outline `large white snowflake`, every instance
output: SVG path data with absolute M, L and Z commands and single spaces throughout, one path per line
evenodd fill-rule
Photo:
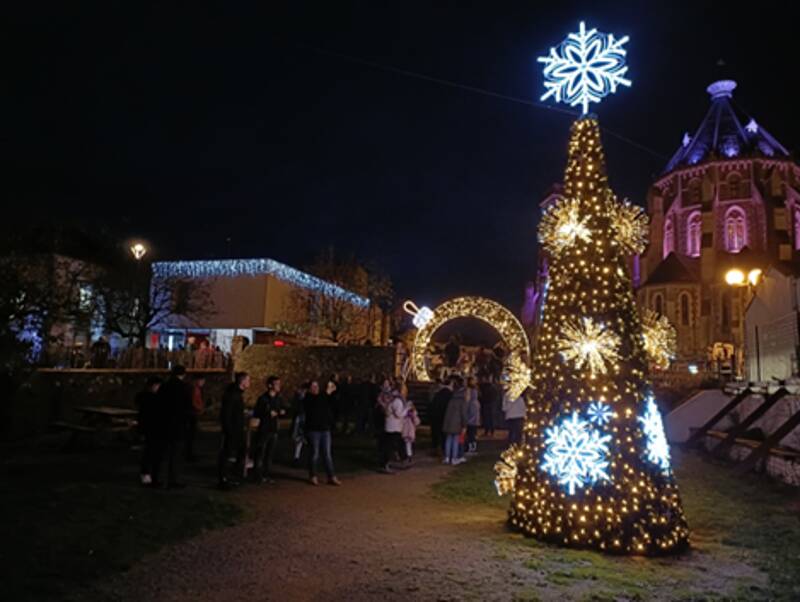
M 646 406 L 644 414 L 638 418 L 647 439 L 646 452 L 647 459 L 652 463 L 657 465 L 665 472 L 669 472 L 671 465 L 669 446 L 665 434 L 662 418 L 659 410 L 652 396 L 648 395 L 646 402 Z
M 629 41 L 628 35 L 616 40 L 613 34 L 600 33 L 595 29 L 586 30 L 585 23 L 581 21 L 578 33 L 572 33 L 556 48 L 551 48 L 548 57 L 538 57 L 538 61 L 545 64 L 544 71 L 546 92 L 540 99 L 545 100 L 551 96 L 558 102 L 563 102 L 573 106 L 582 105 L 584 115 L 588 112 L 589 102 L 597 103 L 610 94 L 615 93 L 618 85 L 631 86 L 631 81 L 624 77 L 628 69 L 625 63 L 626 50 L 622 47 Z
M 541 469 L 556 478 L 559 484 L 565 486 L 570 495 L 574 495 L 576 487 L 582 487 L 593 484 L 599 480 L 611 480 L 606 470 L 609 466 L 608 453 L 608 443 L 612 437 L 595 428 L 575 411 L 571 417 L 563 418 L 560 423 L 554 425 L 546 430 L 546 448 Z
M 587 366 L 593 378 L 596 374 L 607 374 L 609 364 L 619 359 L 618 349 L 620 344 L 619 336 L 591 318 L 585 317 L 578 322 L 571 321 L 566 323 L 563 328 L 563 334 L 557 343 L 562 356 L 566 360 L 574 363 L 575 368 L 579 370 Z

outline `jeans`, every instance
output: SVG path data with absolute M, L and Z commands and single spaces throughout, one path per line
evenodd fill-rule
M 508 431 L 508 440 L 510 444 L 518 444 L 522 442 L 523 424 L 524 419 L 522 418 L 507 419 Z
M 467 428 L 466 438 L 468 451 L 476 451 L 477 445 L 477 437 L 478 425 L 468 425 Z
M 446 434 L 445 447 L 445 459 L 452 461 L 458 459 L 460 456 L 460 446 L 459 442 L 460 434 L 458 433 L 453 434 L 449 433 Z
M 231 435 L 223 433 L 221 438 L 218 459 L 218 479 L 220 484 L 225 484 L 231 480 L 237 481 L 241 478 L 243 471 L 243 448 L 241 442 L 241 438 Z
M 254 454 L 254 478 L 258 480 L 264 477 L 270 478 L 271 474 L 273 460 L 278 438 L 278 434 L 274 432 L 267 432 L 259 435 Z
M 309 461 L 309 474 L 312 478 L 316 476 L 316 469 L 319 458 L 321 452 L 323 456 L 326 472 L 329 479 L 335 476 L 334 468 L 331 451 L 331 431 L 311 431 L 307 433 L 312 452 Z

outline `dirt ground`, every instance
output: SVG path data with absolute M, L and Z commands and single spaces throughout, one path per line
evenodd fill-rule
M 302 479 L 303 471 L 286 471 L 277 484 L 243 488 L 230 496 L 246 508 L 247 519 L 237 526 L 210 531 L 144 559 L 127 572 L 93 585 L 74 600 L 196 601 L 201 600 L 536 600 L 606 599 L 609 584 L 616 593 L 609 599 L 676 599 L 687 585 L 698 595 L 682 593 L 680 598 L 742 597 L 741 583 L 752 583 L 756 589 L 765 582 L 765 576 L 742 561 L 727 559 L 723 563 L 701 544 L 688 560 L 605 559 L 591 552 L 584 563 L 580 555 L 562 559 L 559 551 L 539 548 L 506 529 L 503 505 L 465 504 L 434 497 L 430 488 L 458 467 L 442 466 L 432 458 L 422 457 L 412 469 L 389 475 L 362 472 L 343 477 L 343 487 L 310 486 Z M 623 573 L 638 562 L 659 585 L 659 591 L 649 590 L 647 583 L 614 583 L 617 561 Z M 564 566 L 572 566 L 573 574 L 563 583 Z M 604 572 L 597 572 L 597 556 Z

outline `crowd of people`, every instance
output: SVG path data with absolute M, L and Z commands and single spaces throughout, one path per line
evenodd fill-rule
M 309 484 L 320 485 L 320 462 L 329 485 L 341 486 L 335 470 L 332 448 L 332 436 L 371 432 L 376 442 L 377 470 L 388 475 L 413 465 L 417 429 L 422 421 L 403 380 L 374 376 L 358 383 L 350 376 L 331 375 L 328 379 L 315 379 L 302 384 L 289 401 L 284 400 L 281 377 L 272 374 L 265 381 L 265 390 L 251 409 L 245 403 L 245 392 L 251 387 L 251 375 L 241 371 L 225 389 L 219 411 L 220 439 L 217 462 L 218 486 L 226 491 L 247 480 L 260 484 L 274 484 L 274 464 L 282 419 L 291 419 L 288 445 L 291 463 L 299 466 L 305 448 Z M 140 474 L 141 484 L 152 487 L 180 488 L 184 486 L 179 477 L 179 463 L 196 461 L 195 442 L 199 417 L 209 409 L 204 394 L 205 378 L 199 374 L 189 379 L 185 367 L 176 364 L 165 382 L 153 376 L 135 399 L 140 413 L 139 425 L 144 441 Z M 508 426 L 510 442 L 520 442 L 525 411 L 525 399 L 504 399 L 501 387 L 487 374 L 478 378 L 454 375 L 439 384 L 429 405 L 429 413 L 433 450 L 447 464 L 458 465 L 477 452 L 479 426 L 483 426 L 484 436 L 494 437 L 496 413 L 501 402 Z
M 177 365 L 196 370 L 219 369 L 227 368 L 231 359 L 230 354 L 204 340 L 197 344 L 180 345 L 173 349 L 169 349 L 165 346 L 146 348 L 142 345 L 131 345 L 114 348 L 105 336 L 101 336 L 87 348 L 80 343 L 69 347 L 55 347 L 47 351 L 44 363 L 54 367 L 80 369 L 162 369 Z

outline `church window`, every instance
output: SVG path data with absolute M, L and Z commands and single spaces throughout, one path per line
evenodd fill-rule
M 747 232 L 746 225 L 746 220 L 744 212 L 740 207 L 734 206 L 726 212 L 724 221 L 725 247 L 728 252 L 737 253 L 741 251 L 747 244 L 746 236 Z
M 688 217 L 687 222 L 686 253 L 692 257 L 699 257 L 701 250 L 702 226 L 702 217 L 700 211 L 694 211 Z

